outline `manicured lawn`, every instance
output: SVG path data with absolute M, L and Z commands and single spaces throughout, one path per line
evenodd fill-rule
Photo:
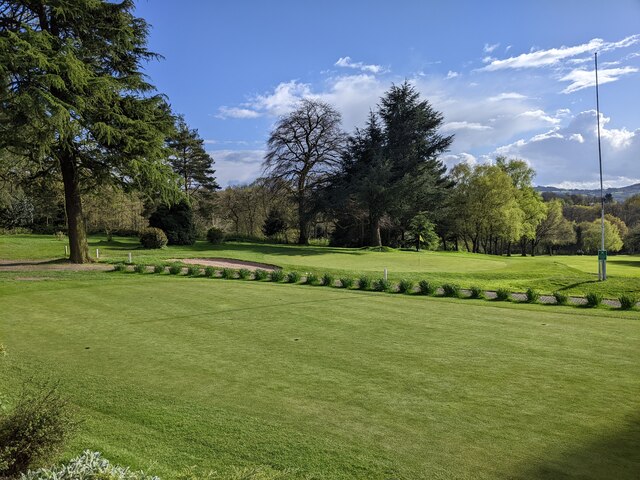
M 178 258 L 203 257 L 225 257 L 274 264 L 289 270 L 312 271 L 319 274 L 330 272 L 337 276 L 348 275 L 356 277 L 364 274 L 379 278 L 386 267 L 393 282 L 405 278 L 417 281 L 427 279 L 437 283 L 456 283 L 463 287 L 478 286 L 485 289 L 507 288 L 512 291 L 524 292 L 529 287 L 544 293 L 552 293 L 557 290 L 574 295 L 584 295 L 589 292 L 598 292 L 609 298 L 617 298 L 621 293 L 640 293 L 640 256 L 609 256 L 608 267 L 609 279 L 605 282 L 597 282 L 597 260 L 595 256 L 567 256 L 507 257 L 451 252 L 417 252 L 409 251 L 379 252 L 356 249 L 323 247 L 242 243 L 232 243 L 216 246 L 201 241 L 190 247 L 171 247 L 161 250 L 143 250 L 135 238 L 118 238 L 108 243 L 103 236 L 91 237 L 90 245 L 92 256 L 99 247 L 102 261 L 115 262 L 126 260 L 128 252 L 132 252 L 134 262 L 155 262 Z M 64 256 L 64 243 L 51 236 L 0 236 L 0 259 L 50 259 Z
M 636 479 L 640 470 L 640 322 L 637 313 L 381 294 L 305 286 L 139 274 L 47 272 L 42 281 L 16 281 L 16 274 L 0 273 L 0 340 L 9 352 L 0 362 L 0 393 L 11 399 L 21 381 L 31 378 L 56 377 L 84 420 L 66 455 L 71 456 L 86 448 L 97 449 L 116 462 L 150 470 L 168 480 L 189 465 L 225 474 L 240 466 L 289 472 L 282 478 L 457 479 L 533 478 Z

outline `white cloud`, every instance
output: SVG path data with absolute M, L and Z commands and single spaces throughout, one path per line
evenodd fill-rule
M 500 43 L 493 44 L 491 45 L 487 43 L 485 43 L 483 50 L 486 53 L 490 53 L 497 49 L 500 45 Z
M 519 93 L 513 92 L 503 92 L 505 93 L 501 93 L 498 95 L 489 97 L 489 101 L 515 100 L 525 99 L 527 98 L 526 96 Z
M 347 68 L 358 69 L 362 71 L 371 73 L 375 74 L 384 73 L 388 71 L 381 66 L 373 64 L 365 64 L 362 62 L 353 62 L 349 56 L 344 57 L 340 57 L 334 65 L 340 67 Z
M 237 107 L 233 107 L 221 106 L 218 111 L 217 117 L 223 119 L 230 118 L 247 119 L 256 118 L 262 115 L 258 112 L 250 109 Z
M 223 187 L 231 185 L 242 184 L 251 182 L 261 175 L 262 171 L 262 162 L 265 154 L 264 150 L 212 150 L 208 151 L 213 157 L 215 162 L 214 166 L 218 183 Z
M 558 124 L 561 120 L 557 118 L 552 117 L 547 114 L 542 110 L 538 109 L 539 110 L 531 110 L 520 113 L 519 116 L 524 117 L 541 120 L 541 121 L 546 122 L 550 124 Z
M 566 127 L 554 129 L 545 133 L 533 136 L 527 139 L 520 139 L 512 143 L 496 149 L 493 155 L 503 155 L 520 158 L 529 161 L 538 174 L 536 183 L 545 185 L 557 183 L 561 178 L 565 182 L 582 183 L 597 182 L 599 177 L 597 135 L 596 112 L 591 110 L 582 112 L 575 116 Z M 630 172 L 640 172 L 638 165 L 640 158 L 640 129 L 635 131 L 607 128 L 610 118 L 601 116 L 603 171 L 604 178 L 612 186 L 626 185 L 639 181 L 629 176 Z
M 474 165 L 478 163 L 477 159 L 474 155 L 464 152 L 456 154 L 446 154 L 441 157 L 441 159 L 449 168 L 457 164 L 462 163 L 466 163 L 470 165 Z
M 631 46 L 640 42 L 640 34 L 629 36 L 618 42 L 606 42 L 601 39 L 595 38 L 586 43 L 569 47 L 565 46 L 543 50 L 536 50 L 513 57 L 501 60 L 491 58 L 485 59 L 485 63 L 490 63 L 479 70 L 488 71 L 493 71 L 507 69 L 512 69 L 535 68 L 552 66 L 556 65 L 565 59 L 569 59 L 587 53 L 592 53 L 598 51 L 603 52 Z
M 473 130 L 477 131 L 490 130 L 493 128 L 491 126 L 483 125 L 479 123 L 468 122 L 464 121 L 457 122 L 452 122 L 446 123 L 441 127 L 445 131 Z
M 250 103 L 255 109 L 263 111 L 269 115 L 276 116 L 280 116 L 289 112 L 294 108 L 295 104 L 303 98 L 307 98 L 311 96 L 311 88 L 309 84 L 300 83 L 295 80 L 290 80 L 292 81 L 280 83 L 271 94 L 259 95 L 252 99 Z
M 577 182 L 565 181 L 548 185 L 558 188 L 570 190 L 571 189 L 600 189 L 600 182 L 598 181 Z M 640 183 L 640 178 L 635 178 L 623 176 L 619 176 L 617 177 L 612 177 L 608 180 L 603 180 L 603 184 L 604 188 L 615 188 Z
M 595 74 L 594 70 L 575 69 L 566 75 L 560 78 L 560 81 L 572 82 L 561 92 L 567 94 L 586 88 L 593 87 L 595 86 Z M 602 69 L 598 69 L 598 78 L 599 84 L 604 84 L 614 82 L 618 80 L 622 76 L 638 72 L 640 69 L 633 67 L 621 67 L 623 68 Z
M 446 78 L 448 79 L 452 79 L 457 77 L 461 74 L 457 73 L 459 72 L 451 71 L 452 70 L 448 71 Z

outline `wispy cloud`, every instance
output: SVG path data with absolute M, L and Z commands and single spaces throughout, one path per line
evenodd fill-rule
M 478 131 L 490 130 L 493 128 L 491 126 L 485 125 L 479 123 L 462 121 L 458 121 L 456 122 L 451 122 L 445 123 L 442 127 L 443 130 L 448 131 L 471 130 Z
M 560 81 L 572 82 L 561 92 L 567 94 L 586 88 L 595 86 L 595 74 L 594 70 L 575 69 L 566 75 L 560 78 Z M 600 69 L 598 71 L 598 79 L 600 85 L 617 81 L 622 76 L 638 72 L 640 69 L 633 67 L 620 67 L 622 68 Z
M 497 49 L 500 45 L 500 43 L 492 44 L 485 43 L 483 50 L 486 53 L 490 53 Z
M 447 74 L 446 79 L 452 79 L 458 77 L 460 74 L 457 72 L 449 70 Z
M 556 65 L 565 59 L 569 59 L 586 53 L 590 53 L 598 51 L 603 52 L 631 46 L 640 42 L 640 34 L 636 34 L 627 37 L 617 42 L 606 42 L 601 39 L 595 38 L 586 43 L 569 47 L 565 46 L 543 50 L 538 50 L 505 59 L 496 59 L 488 57 L 483 60 L 489 64 L 479 70 L 484 71 L 494 71 L 508 69 L 536 68 L 552 66 Z
M 519 93 L 513 92 L 503 92 L 505 93 L 501 93 L 498 95 L 489 97 L 488 100 L 491 101 L 514 100 L 523 100 L 527 98 L 526 96 Z
M 345 56 L 338 59 L 334 65 L 339 67 L 357 69 L 365 72 L 369 72 L 375 74 L 385 73 L 387 70 L 380 65 L 372 64 L 365 64 L 362 62 L 353 62 L 349 56 Z
M 218 111 L 217 117 L 223 119 L 229 118 L 248 119 L 256 118 L 262 115 L 258 112 L 247 108 L 233 107 L 221 106 Z

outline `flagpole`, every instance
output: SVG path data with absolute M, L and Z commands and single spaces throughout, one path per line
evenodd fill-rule
M 600 120 L 599 97 L 598 70 L 598 66 L 597 51 L 595 54 L 595 75 L 597 118 L 598 155 L 599 157 L 600 189 L 601 213 L 601 248 L 598 254 L 598 268 L 599 280 L 602 281 L 606 280 L 606 260 L 607 254 L 605 248 L 605 223 L 604 202 L 603 185 L 602 164 L 601 141 Z

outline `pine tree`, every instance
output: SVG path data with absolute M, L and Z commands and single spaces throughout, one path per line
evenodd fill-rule
M 45 171 L 60 175 L 63 181 L 71 261 L 77 263 L 89 261 L 88 250 L 82 212 L 81 191 L 97 184 L 113 181 L 153 189 L 156 195 L 175 198 L 176 191 L 172 171 L 165 161 L 165 140 L 173 128 L 173 118 L 166 102 L 145 79 L 141 64 L 158 56 L 147 49 L 148 24 L 133 15 L 134 3 L 130 0 L 115 3 L 103 0 L 77 0 L 70 2 L 47 0 L 1 0 L 0 5 L 0 149 L 11 148 Z

